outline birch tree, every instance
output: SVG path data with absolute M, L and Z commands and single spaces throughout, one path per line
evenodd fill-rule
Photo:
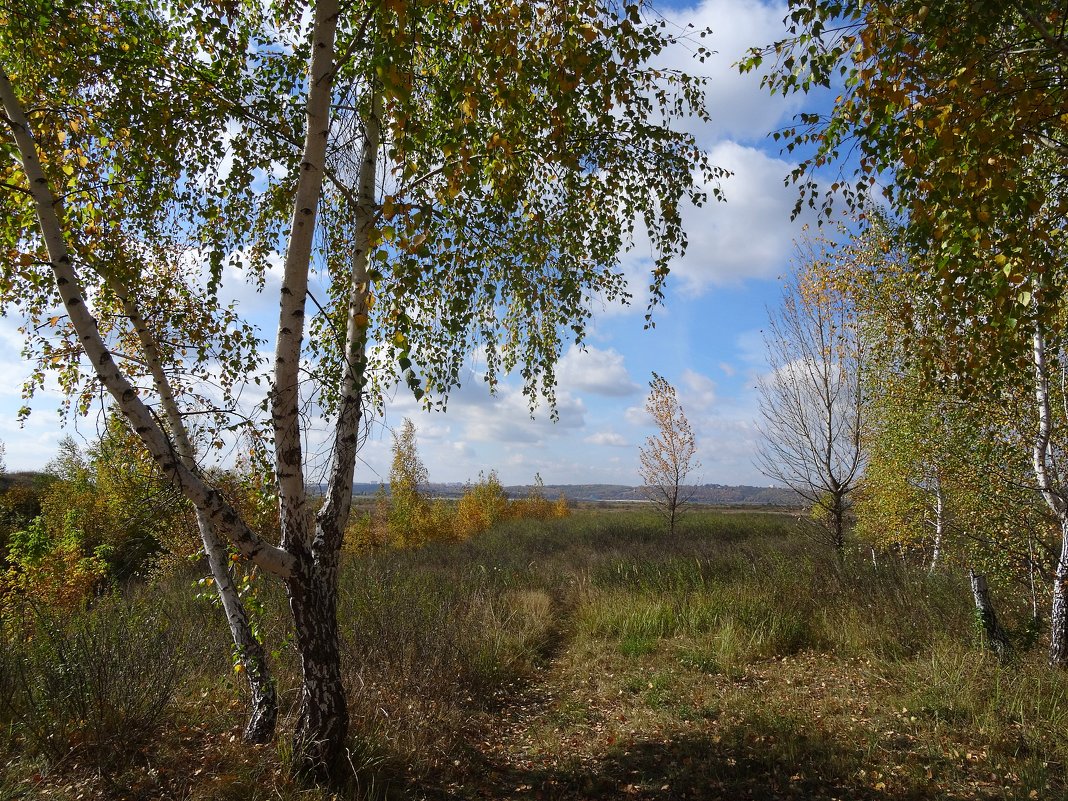
M 1050 624 L 1049 660 L 1053 666 L 1068 667 L 1068 444 L 1065 433 L 1068 422 L 1063 404 L 1063 379 L 1066 367 L 1065 354 L 1056 337 L 1049 335 L 1036 323 L 1033 336 L 1034 415 L 1032 461 L 1038 491 L 1057 521 L 1060 530 L 1059 547 L 1054 564 Z
M 765 475 L 793 490 L 810 505 L 818 530 L 838 551 L 844 547 L 847 515 L 865 463 L 862 435 L 863 409 L 862 376 L 866 355 L 851 309 L 843 297 L 822 283 L 819 265 L 827 257 L 810 248 L 806 261 L 785 282 L 781 307 L 771 312 L 765 342 L 769 371 L 758 383 L 762 437 L 756 457 L 756 464 Z
M 673 535 L 678 521 L 694 494 L 695 486 L 686 483 L 701 466 L 696 457 L 697 448 L 695 435 L 677 399 L 674 387 L 665 379 L 654 372 L 645 408 L 659 432 L 646 438 L 645 445 L 639 449 L 640 472 L 646 497 L 667 520 L 669 534 Z
M 576 342 L 584 338 L 593 298 L 627 298 L 618 260 L 644 222 L 655 252 L 649 290 L 655 305 L 673 258 L 686 248 L 680 208 L 715 193 L 717 171 L 673 121 L 690 113 L 705 116 L 699 80 L 646 63 L 673 40 L 635 4 L 471 2 L 224 4 L 201 2 L 44 3 L 0 4 L 0 94 L 5 130 L 0 219 L 3 308 L 25 319 L 26 356 L 38 364 L 27 393 L 57 373 L 74 413 L 87 411 L 101 388 L 110 395 L 165 476 L 195 505 L 208 556 L 225 542 L 286 586 L 301 665 L 301 697 L 293 744 L 294 762 L 303 774 L 325 780 L 337 764 L 349 726 L 335 618 L 340 542 L 348 520 L 360 426 L 376 390 L 399 379 L 427 403 L 444 403 L 476 341 L 483 347 L 491 386 L 502 371 L 518 368 L 531 401 L 552 395 L 565 327 Z M 282 539 L 269 543 L 226 501 L 203 468 L 227 431 L 261 423 L 273 446 Z M 278 323 L 271 371 L 260 370 L 261 335 L 219 299 L 225 271 L 239 270 L 263 287 L 272 260 L 280 264 Z M 301 410 L 308 376 L 331 423 L 324 501 L 314 514 L 309 503 Z M 234 400 L 254 378 L 267 383 L 266 421 L 258 421 Z
M 790 178 L 800 189 L 796 211 L 806 202 L 829 213 L 836 200 L 853 209 L 872 209 L 872 199 L 881 192 L 897 216 L 908 222 L 901 235 L 933 297 L 941 299 L 944 319 L 973 320 L 978 307 L 984 307 L 983 325 L 962 328 L 952 325 L 915 340 L 912 347 L 943 363 L 956 375 L 1009 374 L 1029 360 L 1028 320 L 1038 317 L 1047 328 L 1057 318 L 1065 296 L 1063 280 L 1048 281 L 1048 266 L 1058 263 L 1068 203 L 1065 191 L 1068 159 L 1068 35 L 1063 4 L 1041 0 L 980 4 L 954 0 L 935 4 L 920 0 L 855 3 L 838 0 L 791 0 L 786 18 L 787 37 L 753 49 L 742 70 L 764 70 L 763 83 L 772 93 L 795 94 L 826 86 L 837 97 L 830 108 L 808 108 L 775 137 L 787 151 L 806 151 Z M 1047 275 L 1041 305 L 1031 304 L 1032 276 Z

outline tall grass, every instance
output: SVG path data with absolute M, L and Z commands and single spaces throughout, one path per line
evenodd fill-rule
M 364 792 L 368 783 L 427 781 L 463 758 L 472 721 L 490 716 L 551 660 L 567 650 L 656 665 L 657 681 L 635 683 L 659 707 L 670 708 L 672 674 L 696 671 L 732 681 L 754 667 L 805 652 L 844 662 L 862 659 L 891 706 L 906 709 L 928 727 L 968 727 L 1000 753 L 1030 749 L 1038 772 L 1042 761 L 1068 761 L 1068 684 L 1029 655 L 1009 669 L 997 666 L 976 647 L 969 592 L 963 577 L 938 577 L 819 550 L 793 532 L 790 517 L 771 514 L 693 513 L 668 540 L 660 521 L 648 513 L 582 511 L 562 520 L 512 520 L 467 541 L 347 556 L 340 579 L 339 620 L 352 724 L 350 756 Z M 43 757 L 58 765 L 75 751 L 104 771 L 120 755 L 143 746 L 174 718 L 175 704 L 214 704 L 206 719 L 219 730 L 239 730 L 244 710 L 218 704 L 242 686 L 231 669 L 225 624 L 207 601 L 190 597 L 187 578 L 179 577 L 62 621 L 42 614 L 28 643 L 6 642 L 0 655 L 0 724 L 7 730 L 11 763 Z M 261 621 L 284 707 L 283 743 L 299 698 L 298 666 L 281 588 L 269 581 L 261 589 Z M 278 787 L 262 789 L 263 765 L 235 784 L 234 797 L 286 796 Z
M 195 644 L 177 632 L 173 619 L 160 610 L 112 599 L 83 611 L 61 617 L 45 609 L 37 609 L 32 636 L 23 641 L 4 639 L 0 653 L 0 721 L 26 752 L 58 761 L 71 757 L 85 759 L 102 769 L 128 758 L 131 751 L 151 737 L 165 721 L 179 687 L 195 657 Z

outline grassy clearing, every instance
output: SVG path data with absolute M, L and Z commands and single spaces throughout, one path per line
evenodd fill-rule
M 967 582 L 821 552 L 791 533 L 789 518 L 770 514 L 694 514 L 668 542 L 656 520 L 640 512 L 588 512 L 555 522 L 514 521 L 470 541 L 352 558 L 341 577 L 340 617 L 353 724 L 350 752 L 353 775 L 341 798 L 367 798 L 755 798 L 1064 798 L 1068 792 L 1068 679 L 1047 669 L 1037 649 L 1004 668 L 977 648 Z M 0 657 L 0 731 L 4 732 L 0 798 L 322 799 L 325 795 L 297 787 L 285 774 L 285 743 L 295 710 L 297 679 L 283 599 L 272 584 L 261 589 L 262 623 L 275 665 L 286 718 L 275 745 L 248 749 L 239 740 L 244 711 L 222 621 L 208 602 L 190 597 L 187 577 L 177 577 L 69 619 L 40 618 L 32 639 L 7 645 Z M 1002 601 L 1004 617 L 1022 630 L 1026 612 Z

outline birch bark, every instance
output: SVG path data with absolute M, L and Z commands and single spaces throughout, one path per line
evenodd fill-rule
M 1054 572 L 1051 612 L 1049 658 L 1051 665 L 1059 667 L 1068 666 L 1068 507 L 1063 492 L 1062 482 L 1057 481 L 1052 463 L 1053 425 L 1046 351 L 1046 340 L 1040 328 L 1036 327 L 1033 339 L 1033 357 L 1037 419 L 1037 428 L 1033 446 L 1033 466 L 1039 490 L 1048 507 L 1058 520 L 1061 531 L 1061 548 Z
M 5 71 L 0 68 L 0 100 L 14 137 L 23 169 L 27 177 L 54 278 L 64 307 L 96 375 L 143 441 L 160 469 L 207 518 L 217 529 L 225 532 L 244 555 L 268 572 L 284 577 L 292 573 L 295 563 L 293 555 L 264 541 L 244 523 L 230 504 L 195 471 L 185 466 L 177 456 L 176 448 L 112 357 L 84 300 L 82 285 L 67 247 L 57 210 L 59 203 L 44 173 L 30 128 Z
M 230 570 L 228 549 L 201 507 L 194 507 L 198 529 L 209 566 L 237 653 L 245 669 L 251 696 L 251 712 L 244 734 L 245 742 L 264 743 L 271 741 L 274 735 L 278 711 L 276 690 L 263 647 L 254 634 L 249 618 L 236 589 Z M 165 371 L 156 339 L 126 286 L 115 280 L 111 280 L 138 338 L 158 396 L 163 407 L 180 462 L 191 471 L 196 469 L 195 450 Z

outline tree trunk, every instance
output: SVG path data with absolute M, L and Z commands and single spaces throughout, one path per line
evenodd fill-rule
M 1011 655 L 1011 645 L 1007 635 L 998 620 L 991 600 L 985 575 L 977 574 L 970 569 L 971 587 L 978 617 L 983 630 L 986 644 L 1000 661 L 1006 661 Z
M 837 552 L 842 553 L 844 550 L 845 539 L 844 535 L 845 525 L 845 506 L 842 498 L 836 495 L 831 511 L 832 533 L 831 531 L 832 543 Z
M 343 750 L 349 722 L 347 703 L 341 676 L 337 613 L 337 551 L 313 553 L 314 549 L 300 554 L 297 568 L 286 584 L 292 614 L 297 647 L 301 658 L 302 692 L 293 745 L 294 770 L 303 778 L 328 783 L 336 773 Z
M 274 735 L 278 711 L 276 690 L 262 645 L 254 634 L 246 611 L 238 596 L 229 571 L 228 549 L 211 527 L 205 516 L 197 509 L 197 520 L 209 565 L 239 659 L 249 683 L 251 698 L 251 712 L 244 734 L 245 742 L 257 744 L 270 742 Z
M 263 647 L 254 634 L 248 615 L 233 583 L 228 549 L 203 509 L 195 507 L 198 528 L 206 556 L 240 662 L 249 683 L 251 698 L 251 713 L 244 735 L 244 741 L 257 744 L 270 742 L 274 735 L 278 709 L 276 692 Z M 180 461 L 190 470 L 197 470 L 195 451 L 163 364 L 156 337 L 145 319 L 127 286 L 113 277 L 110 281 L 121 299 L 127 316 L 137 335 L 173 436 Z
M 928 571 L 929 575 L 933 575 L 935 573 L 941 554 L 944 526 L 944 518 L 945 514 L 944 505 L 944 497 L 941 482 L 936 479 L 935 498 L 934 537 L 932 555 Z
M 1050 664 L 1056 667 L 1068 667 L 1068 515 L 1061 520 L 1062 544 L 1060 555 L 1055 569 L 1050 626 L 1050 647 L 1049 656 Z
M 1063 481 L 1059 486 L 1051 472 L 1051 442 L 1053 435 L 1053 418 L 1050 406 L 1049 380 L 1046 359 L 1046 342 L 1041 328 L 1036 326 L 1033 343 L 1033 358 L 1035 370 L 1035 394 L 1038 416 L 1038 426 L 1033 448 L 1033 465 L 1040 492 L 1048 507 L 1057 517 L 1060 523 L 1062 544 L 1060 555 L 1055 569 L 1051 615 L 1051 629 L 1049 659 L 1052 666 L 1068 668 L 1068 507 L 1063 494 Z

